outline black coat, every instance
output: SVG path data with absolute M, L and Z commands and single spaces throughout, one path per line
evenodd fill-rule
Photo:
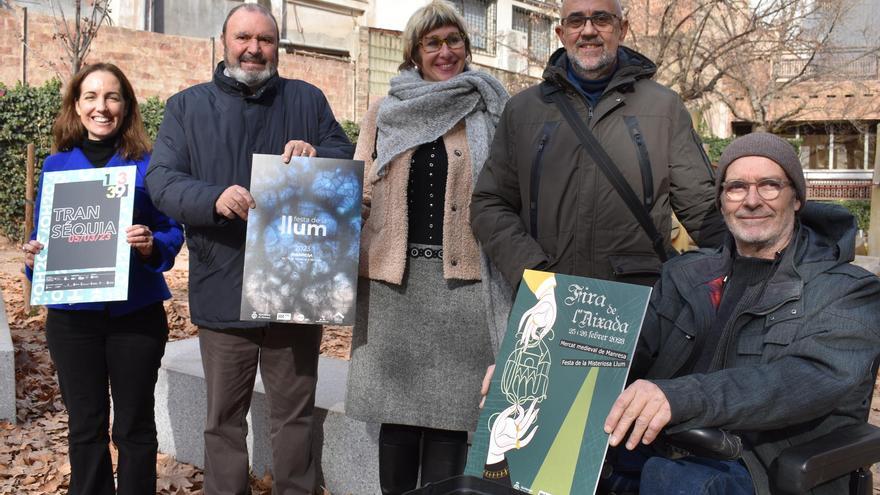
M 235 184 L 249 188 L 253 153 L 280 154 L 289 140 L 303 140 L 313 145 L 319 157 L 351 159 L 353 147 L 335 118 L 323 93 L 309 83 L 274 76 L 253 95 L 245 85 L 223 75 L 224 65 L 221 61 L 216 70 L 212 82 L 195 85 L 173 96 L 168 100 L 146 178 L 151 197 L 160 210 L 185 225 L 187 244 L 190 252 L 189 291 L 190 310 L 193 323 L 211 328 L 256 327 L 266 323 L 239 321 L 243 271 L 246 223 L 239 219 L 229 220 L 215 214 L 215 202 L 226 188 Z
M 745 444 L 743 459 L 752 475 L 758 495 L 770 494 L 766 470 L 786 447 L 803 444 L 837 429 L 864 422 L 874 384 L 871 365 L 880 348 L 880 281 L 876 276 L 850 263 L 854 257 L 855 219 L 841 207 L 807 202 L 799 216 L 799 227 L 770 279 L 747 288 L 742 300 L 756 301 L 747 307 L 738 306 L 725 327 L 708 373 L 679 375 L 715 318 L 707 283 L 730 272 L 733 245 L 687 253 L 666 263 L 651 300 L 630 377 L 645 377 L 660 386 L 671 405 L 672 418 L 666 430 L 673 432 L 699 427 L 716 427 L 741 433 Z M 816 488 L 811 494 L 846 494 L 846 478 Z

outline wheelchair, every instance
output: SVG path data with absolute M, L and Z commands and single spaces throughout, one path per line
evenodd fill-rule
M 880 460 L 880 428 L 868 423 L 874 390 L 872 386 L 871 394 L 866 398 L 866 413 L 863 423 L 842 428 L 806 443 L 793 446 L 783 451 L 768 469 L 771 489 L 774 494 L 789 495 L 805 494 L 817 486 L 849 474 L 849 495 L 873 495 L 873 479 L 871 467 Z M 734 460 L 740 458 L 742 453 L 742 441 L 740 437 L 727 431 L 711 428 L 700 428 L 660 437 L 673 450 L 696 456 L 720 460 Z M 880 358 L 879 354 L 871 365 L 875 384 Z
M 768 472 L 773 494 L 794 495 L 805 494 L 817 486 L 849 474 L 849 495 L 873 495 L 872 465 L 880 461 L 880 428 L 866 422 L 837 430 L 807 443 L 791 447 L 783 451 L 770 467 Z M 740 457 L 742 452 L 742 440 L 736 435 L 719 429 L 695 429 L 665 436 L 665 441 L 675 449 L 697 456 L 721 460 L 734 460 Z
M 874 464 L 880 462 L 880 427 L 868 423 L 874 388 L 866 399 L 866 413 L 863 423 L 842 428 L 806 443 L 793 446 L 783 451 L 770 467 L 768 471 L 772 493 L 782 495 L 802 495 L 825 483 L 849 474 L 849 495 L 873 495 L 873 477 L 871 469 Z M 699 428 L 671 434 L 662 434 L 659 440 L 666 445 L 663 450 L 678 455 L 690 455 L 720 460 L 734 460 L 742 457 L 743 441 L 737 434 L 715 428 Z M 409 493 L 421 495 L 523 495 L 525 493 L 489 481 L 468 476 L 460 476 L 435 484 L 431 484 Z M 873 375 L 875 384 L 880 360 L 879 354 L 873 362 Z M 606 462 L 601 476 L 607 478 L 611 473 L 611 465 Z M 621 493 L 597 491 L 597 495 L 633 495 Z

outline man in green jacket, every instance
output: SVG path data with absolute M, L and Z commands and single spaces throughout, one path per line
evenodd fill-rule
M 598 168 L 552 100 L 552 93 L 562 91 L 619 169 L 662 236 L 668 240 L 672 210 L 700 246 L 718 246 L 726 229 L 714 203 L 712 168 L 692 127 L 690 116 L 678 96 L 669 89 L 651 80 L 657 67 L 641 54 L 620 45 L 629 29 L 618 0 L 564 0 L 561 21 L 555 30 L 564 47 L 551 56 L 541 84 L 524 91 L 510 99 L 499 123 L 489 157 L 475 187 L 471 209 L 473 231 L 488 256 L 509 283 L 515 287 L 526 268 L 652 285 L 659 275 L 661 263 L 652 242 L 617 191 Z

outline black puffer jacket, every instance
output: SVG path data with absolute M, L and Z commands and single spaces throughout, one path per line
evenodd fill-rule
M 190 253 L 189 290 L 190 309 L 193 323 L 211 328 L 248 327 L 266 326 L 265 322 L 239 322 L 243 270 L 246 223 L 239 219 L 230 221 L 217 215 L 214 209 L 216 200 L 225 189 L 234 184 L 249 188 L 253 153 L 281 155 L 288 140 L 303 140 L 313 145 L 319 157 L 352 158 L 353 147 L 335 118 L 324 95 L 318 88 L 299 80 L 290 80 L 274 76 L 253 95 L 244 85 L 224 75 L 222 61 L 216 69 L 212 82 L 196 85 L 173 96 L 168 100 L 146 178 L 147 186 L 155 205 L 166 214 L 185 225 L 187 245 Z
M 870 366 L 880 350 L 880 278 L 850 263 L 854 257 L 855 219 L 841 207 L 808 202 L 800 215 L 800 226 L 768 282 L 748 287 L 741 300 L 750 300 L 758 294 L 756 303 L 747 308 L 737 308 L 723 332 L 709 373 L 676 377 L 711 326 L 715 312 L 708 283 L 730 272 L 733 246 L 687 253 L 668 262 L 653 293 L 630 376 L 649 378 L 663 390 L 672 408 L 671 432 L 698 427 L 716 427 L 741 432 L 745 442 L 744 460 L 753 478 L 759 495 L 770 493 L 766 471 L 784 448 L 813 440 L 836 429 L 864 421 L 874 384 Z M 832 495 L 848 493 L 846 478 L 817 488 L 813 493 Z
M 614 280 L 652 284 L 660 273 L 660 264 L 650 240 L 623 201 L 583 147 L 548 95 L 551 91 L 564 91 L 641 200 L 646 204 L 660 233 L 669 235 L 672 210 L 700 246 L 718 246 L 726 229 L 714 203 L 714 175 L 692 127 L 691 118 L 677 94 L 650 79 L 657 69 L 650 60 L 630 49 L 619 49 L 619 68 L 594 109 L 566 77 L 567 58 L 562 48 L 553 55 L 544 73 L 545 83 L 523 91 L 509 100 L 498 127 L 488 160 L 475 186 L 471 210 L 471 222 L 475 235 L 490 258 L 513 286 L 517 284 L 524 269 L 538 267 L 555 272 Z

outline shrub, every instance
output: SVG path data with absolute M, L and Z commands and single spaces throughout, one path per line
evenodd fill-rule
M 835 203 L 842 205 L 850 211 L 855 217 L 858 224 L 858 228 L 868 232 L 870 221 L 870 200 L 863 200 L 843 200 L 835 201 Z
M 711 136 L 701 136 L 705 148 L 710 161 L 713 165 L 717 164 L 724 149 L 729 145 L 733 138 L 722 138 Z
M 51 129 L 60 104 L 60 81 L 53 80 L 40 87 L 35 87 L 19 84 L 5 92 L 0 98 L 0 233 L 11 240 L 22 240 L 28 233 L 24 233 L 22 227 L 25 207 L 26 175 L 26 154 L 27 144 L 34 143 L 36 148 L 36 161 L 35 180 L 38 179 L 42 162 L 49 153 L 52 143 Z
M 140 102 L 139 106 L 147 133 L 152 141 L 155 141 L 162 119 L 164 115 L 165 103 L 154 96 L 146 100 L 147 101 Z
M 340 124 L 348 137 L 353 144 L 357 144 L 359 133 L 359 125 L 355 122 L 348 120 L 343 120 Z
M 48 156 L 52 145 L 51 129 L 61 104 L 61 82 L 53 80 L 39 87 L 18 84 L 13 88 L 7 88 L 0 84 L 0 234 L 14 241 L 23 240 L 28 233 L 23 232 L 26 183 L 26 149 L 28 143 L 34 143 L 36 148 L 36 159 L 35 182 L 38 181 L 43 160 Z M 164 103 L 153 97 L 140 104 L 146 128 L 151 138 L 155 139 L 164 111 Z

